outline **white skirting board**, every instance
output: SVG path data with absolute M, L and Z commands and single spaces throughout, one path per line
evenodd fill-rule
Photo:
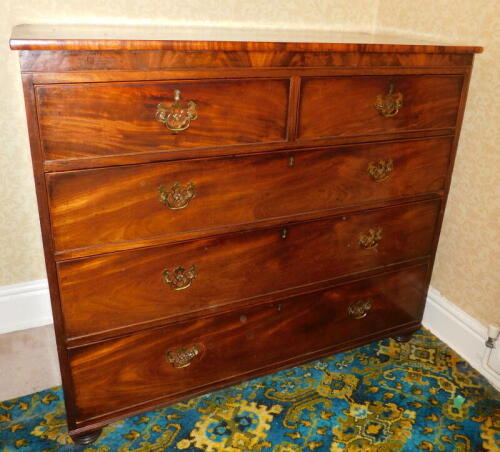
M 495 387 L 500 388 L 500 340 L 496 343 L 497 348 L 492 351 L 488 369 L 483 366 L 482 359 L 486 349 L 484 344 L 487 337 L 487 328 L 444 297 L 435 288 L 430 287 L 427 300 L 427 304 L 423 319 L 423 325 L 452 348 L 490 381 Z M 0 287 L 0 334 L 20 330 L 42 326 L 52 323 L 52 318 L 47 280 L 38 280 Z
M 446 298 L 437 290 L 431 286 L 428 293 L 427 301 L 422 323 L 424 327 L 428 328 L 432 333 L 454 350 L 473 367 L 489 380 L 489 382 L 500 391 L 500 340 L 497 340 L 495 349 L 493 349 L 487 367 L 482 364 L 483 357 L 486 352 L 485 342 L 488 338 L 487 327 L 466 313 Z
M 53 323 L 52 317 L 47 279 L 39 280 L 31 281 L 5 286 L 0 286 L 0 334 L 20 330 L 42 326 Z

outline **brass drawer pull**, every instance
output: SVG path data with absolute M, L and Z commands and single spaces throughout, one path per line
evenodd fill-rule
M 194 358 L 200 353 L 200 348 L 196 343 L 188 347 L 182 347 L 176 350 L 170 350 L 166 352 L 168 362 L 175 368 L 184 368 L 189 366 Z
M 389 174 L 393 171 L 394 167 L 393 160 L 391 159 L 386 160 L 373 161 L 368 164 L 367 171 L 374 181 L 379 182 L 385 181 L 389 176 Z
M 181 91 L 176 89 L 174 92 L 174 103 L 167 107 L 162 104 L 158 104 L 155 117 L 157 121 L 165 125 L 170 130 L 175 133 L 178 133 L 189 128 L 191 121 L 197 120 L 197 107 L 195 102 L 191 100 L 189 101 L 181 101 Z
M 348 314 L 355 319 L 361 319 L 367 316 L 368 311 L 371 309 L 373 301 L 370 297 L 366 299 L 360 299 L 355 302 L 351 303 L 348 307 Z
M 171 190 L 166 190 L 164 185 L 160 185 L 158 189 L 159 191 L 159 200 L 164 204 L 171 210 L 179 210 L 184 208 L 188 206 L 189 202 L 196 196 L 196 188 L 194 183 L 190 182 L 184 186 L 179 183 L 175 183 L 170 189 Z
M 174 290 L 180 290 L 187 289 L 192 283 L 193 279 L 195 279 L 197 275 L 197 269 L 195 265 L 191 265 L 189 269 L 180 266 L 171 271 L 167 269 L 163 270 L 162 276 L 164 282 L 168 285 Z
M 388 94 L 382 95 L 378 95 L 375 102 L 374 106 L 380 113 L 380 114 L 386 118 L 388 118 L 396 116 L 403 105 L 403 94 L 400 92 L 394 92 L 394 84 L 390 83 Z
M 361 234 L 359 240 L 360 247 L 367 249 L 371 249 L 377 247 L 379 243 L 382 239 L 383 227 L 375 227 L 370 229 L 365 233 Z

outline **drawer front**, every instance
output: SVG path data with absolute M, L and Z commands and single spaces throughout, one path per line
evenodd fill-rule
M 284 361 L 323 350 L 401 325 L 419 322 L 425 296 L 427 268 L 425 265 L 344 285 L 324 291 L 300 296 L 287 300 L 213 317 L 184 322 L 91 345 L 69 352 L 79 421 L 153 399 L 184 394 L 195 389 L 273 365 L 278 366 Z
M 451 128 L 455 128 L 463 80 L 462 76 L 446 75 L 396 75 L 394 76 L 365 76 L 306 78 L 302 80 L 300 107 L 300 119 L 298 137 L 302 139 L 366 135 L 396 132 Z
M 407 196 L 441 190 L 445 184 L 452 138 L 438 138 L 425 140 L 355 146 L 343 149 L 274 154 L 264 156 L 198 160 L 109 168 L 49 174 L 47 179 L 55 248 L 59 251 L 177 234 L 182 232 L 207 230 L 245 223 L 366 202 Z
M 286 131 L 289 85 L 289 79 L 232 80 L 117 83 L 97 83 L 68 85 L 40 86 L 36 88 L 37 109 L 44 153 L 47 160 L 67 159 L 154 151 L 282 141 L 286 139 Z M 175 90 L 179 91 L 179 103 L 169 110 L 175 102 Z
M 435 225 L 440 207 L 440 200 L 426 202 L 295 224 L 286 227 L 226 235 L 174 245 L 107 254 L 101 256 L 57 263 L 61 298 L 67 336 L 73 337 L 197 311 L 316 282 L 329 280 L 335 277 L 377 268 L 431 254 Z

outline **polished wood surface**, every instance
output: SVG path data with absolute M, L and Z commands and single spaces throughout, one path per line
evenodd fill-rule
M 75 441 L 91 441 L 108 422 L 325 355 L 387 336 L 403 338 L 419 327 L 446 204 L 474 55 L 482 48 L 387 40 L 369 35 L 333 40 L 332 34 L 296 33 L 296 43 L 277 34 L 196 35 L 196 31 L 142 30 L 142 38 L 134 39 L 138 29 L 68 27 L 17 27 L 10 45 L 19 50 L 33 164 L 69 430 Z M 155 120 L 157 104 L 173 101 L 173 89 L 180 89 L 182 99 L 196 101 L 199 113 L 188 129 L 175 135 Z M 182 210 L 172 210 L 159 200 L 159 188 L 193 182 L 197 193 Z M 374 106 L 392 84 L 404 103 L 394 117 L 383 118 Z
M 322 292 L 295 297 L 287 301 L 266 304 L 222 315 L 184 322 L 79 348 L 70 352 L 72 375 L 77 388 L 76 398 L 79 409 L 78 420 L 87 419 L 152 399 L 182 393 L 275 363 L 347 342 L 354 337 L 361 338 L 371 333 L 414 322 L 419 317 L 425 295 L 426 266 L 422 266 L 352 284 L 345 285 Z M 168 362 L 167 352 L 197 344 L 200 351 L 185 368 L 175 368 Z M 359 301 L 370 299 L 371 307 L 364 318 L 356 319 L 349 314 L 349 306 Z
M 68 250 L 114 243 L 126 249 L 133 240 L 163 236 L 170 241 L 184 231 L 212 233 L 224 226 L 241 224 L 367 202 L 406 197 L 419 194 L 437 192 L 443 189 L 451 150 L 451 137 L 392 143 L 371 144 L 304 152 L 278 153 L 263 156 L 196 160 L 48 174 L 47 181 L 54 240 L 56 250 Z M 183 185 L 194 184 L 196 193 L 183 209 L 173 210 L 160 201 L 159 186 L 171 191 L 176 182 Z M 392 169 L 382 181 L 371 176 L 368 168 L 381 162 L 390 162 Z
M 408 261 L 430 254 L 439 207 L 439 200 L 314 221 L 287 225 L 280 228 L 230 235 L 169 246 L 144 249 L 58 263 L 61 298 L 68 338 L 141 323 L 163 317 L 169 317 L 230 303 L 234 304 L 245 299 L 371 269 L 382 268 L 395 263 Z M 166 268 L 171 272 L 179 266 L 187 268 L 193 265 L 197 267 L 197 275 L 188 289 L 175 291 L 162 280 L 162 273 Z M 366 250 L 360 244 L 360 236 L 371 228 L 383 228 L 382 238 L 376 247 Z
M 162 149 L 201 148 L 245 143 L 282 141 L 286 139 L 289 81 L 281 79 L 268 80 L 225 80 L 169 82 L 60 85 L 38 87 L 36 91 L 40 130 L 46 158 L 52 160 L 147 151 Z M 158 104 L 171 105 L 174 101 L 174 90 L 180 90 L 182 99 L 196 101 L 198 117 L 192 122 L 188 129 L 176 134 L 155 119 Z
M 178 135 L 193 133 L 194 141 L 191 146 L 184 147 L 154 146 L 154 139 L 149 141 L 150 145 L 148 149 L 141 147 L 139 142 L 135 143 L 139 149 L 126 153 L 114 148 L 111 153 L 102 152 L 95 155 L 73 156 L 69 158 L 44 161 L 44 170 L 49 171 L 63 171 L 96 167 L 111 166 L 216 156 L 267 152 L 274 150 L 308 149 L 312 146 L 321 146 L 338 145 L 388 140 L 405 139 L 454 134 L 455 124 L 449 128 L 413 129 L 398 128 L 390 129 L 395 120 L 380 123 L 385 129 L 374 134 L 367 128 L 363 128 L 361 134 L 303 138 L 297 139 L 297 127 L 301 80 L 306 79 L 313 73 L 327 75 L 332 73 L 332 69 L 325 70 L 308 68 L 299 70 L 288 69 L 288 75 L 282 71 L 278 74 L 282 77 L 287 76 L 290 81 L 290 94 L 288 106 L 286 139 L 270 142 L 265 141 L 250 143 L 236 142 L 222 146 L 202 145 L 204 138 L 192 132 L 198 120 L 193 122 L 193 126 Z M 62 78 L 69 82 L 71 86 L 100 86 L 103 79 L 117 83 L 109 83 L 111 87 L 124 86 L 119 77 L 127 78 L 132 85 L 144 83 L 140 78 L 151 78 L 151 82 L 158 79 L 169 79 L 173 85 L 180 84 L 187 79 L 197 79 L 196 84 L 221 76 L 219 70 L 198 70 L 146 72 L 127 71 L 123 72 L 107 71 L 99 71 L 74 74 L 65 73 L 43 77 L 37 75 L 44 87 L 48 85 L 52 86 Z M 334 71 L 342 73 L 342 78 L 354 77 L 369 73 L 389 77 L 404 77 L 408 74 L 438 75 L 443 69 L 416 68 L 412 69 L 384 67 L 367 69 L 353 68 L 344 68 Z M 227 81 L 247 80 L 258 75 L 267 78 L 271 77 L 274 71 L 267 70 L 244 69 L 232 73 L 228 70 L 226 76 L 235 77 Z M 110 129 L 117 131 L 120 142 L 127 140 L 127 135 L 121 132 L 125 126 L 116 113 L 112 119 L 107 117 L 105 122 Z M 463 68 L 447 68 L 451 77 L 463 77 Z M 250 112 L 242 112 L 241 121 L 253 121 Z M 381 115 L 375 110 L 374 101 L 370 101 L 369 115 L 373 119 L 374 113 Z M 101 130 L 99 142 L 106 138 L 100 124 L 92 122 L 95 128 Z M 54 127 L 58 128 L 57 115 L 53 117 Z M 136 129 L 136 138 L 142 138 Z M 112 108 L 108 101 L 106 109 Z M 65 136 L 59 131 L 59 138 Z M 287 79 L 280 78 L 283 82 Z
M 324 137 L 375 134 L 392 131 L 405 130 L 421 130 L 455 128 L 463 80 L 463 76 L 409 76 L 379 76 L 306 78 L 302 79 L 298 139 L 307 139 Z M 403 104 L 396 116 L 389 118 L 382 116 L 374 106 L 377 96 L 387 94 L 392 83 L 394 90 L 403 94 Z
M 326 52 L 273 50 L 269 51 L 227 51 L 215 50 L 199 52 L 188 51 L 156 50 L 133 52 L 115 50 L 78 52 L 72 51 L 39 50 L 41 51 L 21 51 L 21 68 L 25 71 L 36 71 L 36 80 L 48 80 L 56 72 L 58 80 L 67 81 L 74 77 L 80 79 L 108 79 L 117 78 L 123 80 L 124 76 L 110 71 L 125 71 L 135 70 L 142 71 L 144 80 L 156 76 L 154 70 L 167 70 L 171 72 L 175 70 L 199 68 L 217 71 L 223 68 L 226 74 L 242 68 L 252 68 L 264 71 L 274 70 L 278 72 L 284 68 L 297 70 L 301 69 L 317 72 L 320 68 L 327 69 L 335 68 L 338 70 L 357 67 L 371 69 L 378 66 L 399 68 L 408 67 L 440 68 L 445 71 L 451 68 L 469 66 L 472 62 L 474 54 L 462 53 L 422 53 L 418 54 L 392 53 Z M 94 70 L 107 71 L 111 72 L 86 72 L 90 63 Z M 146 73 L 142 70 L 146 67 L 150 70 Z
M 55 25 L 45 24 L 23 24 L 14 27 L 10 42 L 11 48 L 15 50 L 39 50 L 43 49 L 66 50 L 165 50 L 169 49 L 178 50 L 205 51 L 215 49 L 236 51 L 267 50 L 309 50 L 321 52 L 381 52 L 424 53 L 480 53 L 483 49 L 478 46 L 450 45 L 445 43 L 437 45 L 435 41 L 431 42 L 396 34 L 356 33 L 310 30 L 298 30 L 237 28 L 155 26 L 151 25 L 96 25 L 75 24 L 69 25 L 59 24 Z

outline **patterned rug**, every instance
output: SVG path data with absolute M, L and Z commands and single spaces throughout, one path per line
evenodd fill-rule
M 0 403 L 0 448 L 3 452 L 76 450 L 105 452 L 144 451 L 270 452 L 321 451 L 329 452 L 460 451 L 500 451 L 500 396 L 483 378 L 433 335 L 424 330 L 418 332 L 409 343 L 401 344 L 388 339 L 247 382 L 166 408 L 135 416 L 108 426 L 95 444 L 88 446 L 74 446 L 66 432 L 63 396 L 59 387 Z

